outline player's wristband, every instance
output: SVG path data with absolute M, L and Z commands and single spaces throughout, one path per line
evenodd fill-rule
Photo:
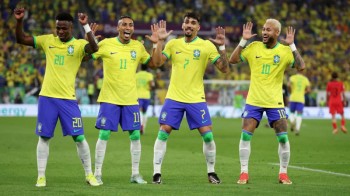
M 242 38 L 239 43 L 239 46 L 244 47 L 246 44 L 247 42 L 248 41 Z
M 91 32 L 91 28 L 90 28 L 89 24 L 85 24 L 84 26 L 83 24 L 83 27 L 85 31 L 85 33 L 87 33 Z
M 157 44 L 155 42 L 153 45 L 153 49 L 156 49 L 157 48 Z
M 220 52 L 221 51 L 225 50 L 225 45 L 220 45 L 219 48 Z
M 297 50 L 295 44 L 294 43 L 289 45 L 292 51 L 293 52 Z

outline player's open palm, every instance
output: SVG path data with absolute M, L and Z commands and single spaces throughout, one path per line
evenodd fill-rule
M 89 24 L 88 23 L 88 16 L 84 13 L 78 13 L 79 23 L 80 21 L 81 25 Z
M 14 11 L 14 15 L 16 19 L 16 20 L 20 20 L 23 19 L 25 13 L 25 9 L 23 8 L 15 8 Z
M 286 35 L 286 39 L 281 40 L 281 42 L 285 45 L 289 45 L 294 43 L 295 29 L 293 27 L 289 26 L 287 29 Z
M 159 39 L 158 34 L 159 24 L 157 23 L 152 25 L 151 26 L 151 30 L 152 34 L 151 36 L 147 35 L 145 37 L 151 41 L 153 43 L 157 43 Z
M 253 23 L 251 22 L 247 22 L 247 23 L 243 25 L 243 32 L 242 36 L 243 36 L 242 38 L 246 40 L 248 40 L 253 37 L 257 35 L 258 34 L 252 34 Z
M 212 42 L 216 45 L 221 46 L 219 45 L 224 45 L 225 43 L 225 29 L 222 27 L 220 26 L 216 28 L 216 38 L 214 39 L 210 38 L 209 40 Z
M 167 32 L 166 27 L 166 21 L 162 20 L 159 23 L 158 36 L 159 40 L 164 40 L 174 31 L 170 30 L 169 32 Z

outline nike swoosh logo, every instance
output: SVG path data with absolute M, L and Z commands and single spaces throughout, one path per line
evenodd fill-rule
M 209 120 L 202 120 L 202 123 L 205 123 Z
M 81 131 L 79 130 L 74 129 L 73 132 L 75 133 Z
M 176 51 L 176 54 L 180 54 L 181 52 Z
M 110 52 L 111 56 L 113 54 L 119 53 L 117 52 Z
M 256 56 L 256 58 L 261 58 L 263 56 Z
M 133 127 L 135 127 L 139 126 L 139 124 L 133 124 Z
M 55 46 L 49 46 L 49 49 L 56 48 Z

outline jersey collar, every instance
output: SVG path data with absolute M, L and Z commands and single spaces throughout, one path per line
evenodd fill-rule
M 280 43 L 278 41 L 275 46 L 271 48 L 267 48 L 266 45 L 267 44 L 264 44 L 265 48 L 270 49 L 274 49 L 278 47 Z
M 129 42 L 125 43 L 125 44 L 120 41 L 119 37 L 116 37 L 117 41 L 122 44 L 124 45 L 129 44 L 131 40 Z
M 70 42 L 76 39 L 73 37 L 68 41 L 67 42 L 63 42 L 58 38 L 61 42 L 65 44 Z
M 189 42 L 186 42 L 185 36 L 184 38 L 183 38 L 185 43 L 191 43 L 197 40 L 198 38 L 198 37 L 197 35 L 194 39 Z

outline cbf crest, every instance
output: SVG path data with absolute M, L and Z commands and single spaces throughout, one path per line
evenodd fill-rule
M 280 62 L 280 56 L 279 55 L 275 55 L 273 59 L 274 64 L 279 64 Z
M 200 56 L 200 50 L 196 49 L 193 51 L 193 53 L 194 59 L 193 57 L 194 60 L 198 60 Z
M 167 112 L 162 112 L 161 115 L 161 121 L 165 121 L 166 120 Z
M 69 45 L 67 49 L 68 55 L 69 56 L 73 56 L 74 50 L 74 46 L 73 45 Z
M 39 122 L 37 128 L 38 132 L 41 132 L 42 130 L 42 123 Z
M 105 126 L 107 119 L 104 117 L 102 117 L 101 122 L 101 126 Z
M 136 59 L 136 52 L 137 51 L 133 50 L 131 52 L 130 50 L 131 57 L 133 60 Z

